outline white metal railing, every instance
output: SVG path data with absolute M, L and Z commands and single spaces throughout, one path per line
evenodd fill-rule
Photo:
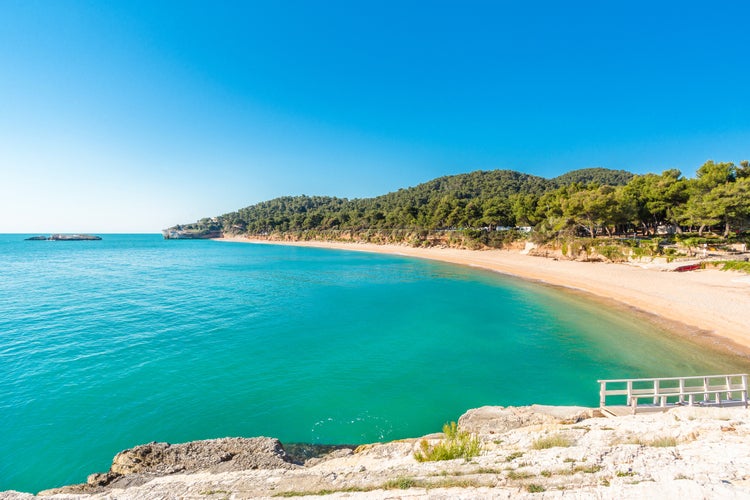
M 641 399 L 652 399 L 651 407 L 658 406 L 664 408 L 671 406 L 686 405 L 693 406 L 697 404 L 703 406 L 712 405 L 721 406 L 725 404 L 737 404 L 741 403 L 748 408 L 748 374 L 732 374 L 728 375 L 694 376 L 685 377 L 599 380 L 600 388 L 600 407 L 605 407 L 608 396 L 625 396 L 626 405 L 630 406 L 635 414 Z M 618 388 L 610 388 L 613 384 Z

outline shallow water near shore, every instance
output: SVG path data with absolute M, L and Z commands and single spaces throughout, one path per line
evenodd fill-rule
M 0 429 L 0 489 L 31 491 L 84 481 L 89 473 L 108 470 L 112 457 L 120 450 L 151 441 L 177 442 L 228 436 L 273 436 L 287 442 L 347 443 L 354 444 L 416 436 L 439 430 L 444 421 L 456 420 L 466 409 L 483 405 L 570 404 L 597 406 L 599 378 L 687 375 L 747 371 L 747 361 L 716 353 L 663 333 L 645 321 L 566 292 L 480 270 L 402 257 L 322 249 L 200 241 L 166 241 L 157 235 L 104 235 L 101 242 L 25 242 L 22 235 L 0 235 Z

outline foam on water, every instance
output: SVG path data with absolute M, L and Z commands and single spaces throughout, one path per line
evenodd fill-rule
M 659 333 L 653 327 L 622 313 L 553 289 L 478 270 L 401 257 L 305 248 L 232 244 L 208 241 L 166 241 L 155 235 L 105 235 L 101 242 L 26 242 L 21 235 L 0 235 L 0 489 L 30 491 L 83 481 L 89 473 L 107 470 L 114 453 L 151 440 L 177 442 L 227 436 L 273 436 L 287 442 L 360 443 L 414 436 L 436 431 L 467 409 L 481 405 L 562 404 L 597 405 L 597 378 L 681 375 L 746 370 L 741 361 L 714 354 Z

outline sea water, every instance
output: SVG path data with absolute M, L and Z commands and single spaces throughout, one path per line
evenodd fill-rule
M 89 473 L 108 470 L 112 457 L 120 450 L 151 441 L 179 442 L 228 436 L 272 436 L 287 442 L 355 444 L 417 436 L 435 431 L 470 408 L 485 405 L 598 405 L 598 379 L 719 373 L 747 370 L 741 361 L 712 353 L 670 336 L 628 314 L 555 289 L 480 270 L 403 257 L 320 249 L 205 241 L 163 240 L 159 235 L 103 235 L 103 240 L 73 242 L 25 241 L 23 235 L 0 236 L 0 489 L 31 491 L 84 481 Z

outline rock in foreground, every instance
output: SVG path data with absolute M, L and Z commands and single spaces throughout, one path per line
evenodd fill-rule
M 468 432 L 481 435 L 503 433 L 514 429 L 533 426 L 559 424 L 573 424 L 594 416 L 594 409 L 576 406 L 556 406 L 532 405 L 527 407 L 512 407 L 486 406 L 470 410 L 460 417 L 458 424 L 461 429 Z
M 217 473 L 258 469 L 290 469 L 295 467 L 279 441 L 272 438 L 260 437 L 256 438 L 228 438 L 198 441 L 179 444 L 153 442 L 122 451 L 115 456 L 109 472 L 90 474 L 86 484 L 74 485 L 41 492 L 40 495 L 63 493 L 89 493 L 118 488 L 129 488 L 146 483 L 158 477 L 176 474 L 190 474 L 198 472 Z
M 69 489 L 43 492 L 41 496 L 57 493 L 56 499 L 91 498 L 268 498 L 278 496 L 314 496 L 326 494 L 325 498 L 606 498 L 629 499 L 654 498 L 750 498 L 750 411 L 740 408 L 678 408 L 665 412 L 613 418 L 587 417 L 596 413 L 591 409 L 532 406 L 523 408 L 485 407 L 467 412 L 459 421 L 478 435 L 483 447 L 480 455 L 470 459 L 419 462 L 413 457 L 421 442 L 420 438 L 362 446 L 354 450 L 338 450 L 322 459 L 295 466 L 277 441 L 259 437 L 260 441 L 230 439 L 172 445 L 154 442 L 116 455 L 110 474 L 122 474 L 106 485 L 86 486 L 99 489 L 84 496 Z M 241 442 L 250 442 L 246 459 L 232 453 Z M 0 498 L 28 498 L 32 496 L 5 492 Z M 429 435 L 427 441 L 438 442 L 441 435 Z M 228 467 L 232 461 L 243 470 Z M 101 475 L 94 475 L 91 481 L 96 484 Z M 130 484 L 128 478 L 139 478 Z

